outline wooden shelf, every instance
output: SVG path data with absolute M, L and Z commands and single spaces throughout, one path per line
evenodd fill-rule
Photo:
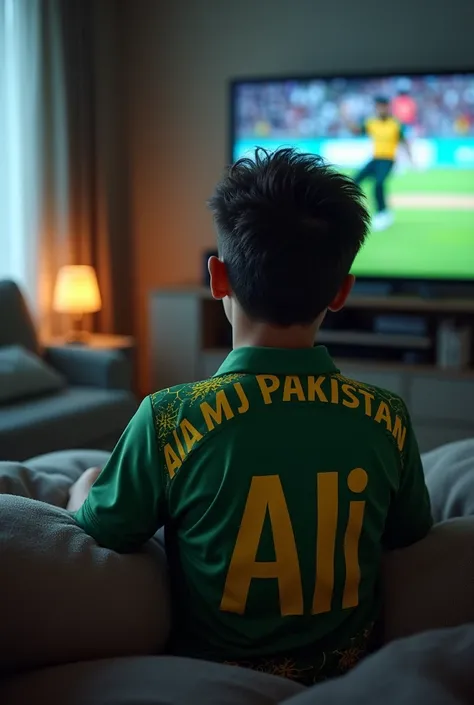
M 451 379 L 473 381 L 474 379 L 474 370 L 468 369 L 444 368 L 436 365 L 418 364 L 408 364 L 401 362 L 390 362 L 378 360 L 363 360 L 355 358 L 345 358 L 335 359 L 335 361 L 340 368 L 356 368 L 366 371 L 389 372 L 434 376 L 441 380 L 444 377 Z M 204 348 L 201 354 L 211 360 L 220 359 L 224 360 L 227 355 L 231 352 L 231 348 Z
M 437 365 L 417 364 L 408 364 L 401 362 L 393 362 L 355 359 L 349 358 L 335 360 L 340 367 L 346 367 L 357 368 L 361 370 L 368 371 L 374 370 L 382 372 L 387 372 L 406 373 L 411 375 L 434 376 L 439 379 L 446 378 L 448 379 L 474 381 L 474 370 L 468 369 L 444 368 Z
M 368 296 L 353 294 L 346 303 L 346 308 L 355 308 L 378 309 L 386 311 L 401 311 L 419 313 L 444 313 L 448 314 L 463 313 L 474 313 L 474 299 L 440 298 L 435 299 L 410 296 Z M 180 285 L 171 285 L 155 289 L 152 293 L 172 295 L 194 295 L 202 299 L 213 299 L 208 287 L 194 284 L 182 284 Z
M 344 344 L 362 346 L 398 348 L 430 349 L 431 345 L 431 340 L 428 336 L 424 336 L 400 334 L 387 334 L 361 331 L 339 330 L 328 330 L 322 329 L 318 335 L 318 341 L 322 344 Z
M 427 336 L 400 334 L 390 334 L 361 331 L 322 329 L 318 334 L 317 342 L 324 345 L 329 344 L 334 344 L 381 348 L 393 348 L 408 349 L 427 350 L 431 348 L 432 344 L 431 338 Z
M 386 311 L 401 311 L 419 313 L 445 313 L 449 314 L 458 313 L 474 313 L 474 299 L 456 299 L 440 298 L 434 299 L 418 297 L 400 296 L 383 296 L 379 297 L 359 296 L 354 296 L 350 297 L 346 304 L 346 308 L 357 308 L 378 309 Z

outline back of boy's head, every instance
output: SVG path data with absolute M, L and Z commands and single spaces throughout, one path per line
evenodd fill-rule
M 281 149 L 273 153 L 257 148 L 253 159 L 242 159 L 232 166 L 225 177 L 218 185 L 209 203 L 216 223 L 219 255 L 225 263 L 232 293 L 248 317 L 253 320 L 279 326 L 312 324 L 335 298 L 368 232 L 369 217 L 360 188 L 349 178 L 328 167 L 319 156 L 302 154 L 292 149 Z

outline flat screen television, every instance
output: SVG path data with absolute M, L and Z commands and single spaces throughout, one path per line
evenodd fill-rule
M 231 88 L 231 160 L 251 155 L 257 145 L 271 151 L 282 146 L 293 146 L 302 151 L 320 154 L 325 160 L 359 180 L 366 193 L 372 214 L 372 234 L 353 265 L 353 272 L 360 277 L 395 280 L 474 281 L 474 69 L 470 72 L 449 73 L 326 77 L 233 81 Z

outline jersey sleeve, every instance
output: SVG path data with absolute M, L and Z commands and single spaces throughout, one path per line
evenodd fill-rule
M 153 409 L 149 396 L 142 403 L 123 434 L 106 465 L 93 486 L 85 502 L 74 516 L 78 524 L 101 545 L 121 553 L 131 552 L 138 549 L 164 524 L 166 511 L 165 492 L 162 469 L 157 447 Z
M 385 547 L 390 550 L 408 546 L 424 538 L 429 532 L 433 524 L 429 494 L 426 485 L 422 463 L 417 441 L 407 412 L 407 426 L 405 443 L 402 452 L 401 479 L 398 491 L 390 507 L 385 529 L 384 540 Z

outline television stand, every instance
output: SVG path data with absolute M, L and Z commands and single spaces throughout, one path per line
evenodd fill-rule
M 410 410 L 422 450 L 428 450 L 440 444 L 474 435 L 474 298 L 438 298 L 409 295 L 388 295 L 373 291 L 362 294 L 359 288 L 350 298 L 344 311 L 328 316 L 317 341 L 327 346 L 345 375 L 386 388 L 402 395 Z M 202 286 L 188 285 L 157 289 L 150 294 L 151 378 L 151 391 L 212 376 L 231 350 L 231 330 L 220 302 L 213 300 L 208 289 Z M 465 333 L 462 355 L 456 366 L 449 366 L 449 359 L 443 354 L 442 327 L 456 326 Z
M 362 296 L 401 297 L 409 296 L 424 299 L 459 299 L 474 300 L 474 283 L 466 282 L 443 282 L 441 281 L 433 282 L 402 280 L 384 281 L 360 279 L 356 279 L 353 291 L 355 297 Z

